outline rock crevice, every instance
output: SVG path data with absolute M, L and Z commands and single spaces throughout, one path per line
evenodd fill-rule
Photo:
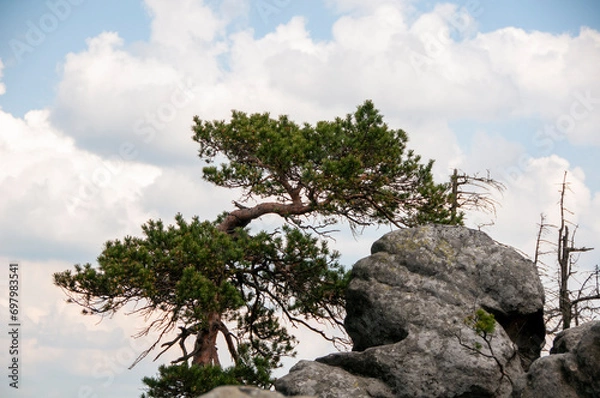
M 524 388 L 526 370 L 539 355 L 544 339 L 543 312 L 544 292 L 534 264 L 513 249 L 497 243 L 483 232 L 455 226 L 430 225 L 421 227 L 399 230 L 385 235 L 372 245 L 372 255 L 359 261 L 354 265 L 347 295 L 347 314 L 345 326 L 354 343 L 353 352 L 332 354 L 312 362 L 305 362 L 277 382 L 278 391 L 308 394 L 330 398 L 354 396 L 374 397 L 368 390 L 363 388 L 353 396 L 329 384 L 326 377 L 333 372 L 351 382 L 357 378 L 380 381 L 376 396 L 411 397 L 518 397 Z M 491 344 L 495 356 L 502 365 L 505 375 L 501 373 L 497 361 L 469 349 L 479 343 L 483 353 L 488 347 L 463 320 L 481 307 L 495 315 L 498 322 Z M 297 387 L 310 374 L 312 386 L 308 391 Z
M 552 398 L 600 398 L 600 320 L 560 332 L 555 339 L 549 356 L 542 357 L 533 363 L 527 375 L 527 384 L 522 398 L 535 398 L 539 397 Z

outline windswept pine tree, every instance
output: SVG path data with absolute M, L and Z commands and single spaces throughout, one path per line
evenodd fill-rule
M 161 367 L 159 379 L 145 379 L 149 396 L 171 396 L 170 388 L 177 384 L 177 392 L 189 391 L 190 396 L 214 387 L 205 380 L 270 385 L 270 370 L 279 366 L 282 356 L 293 354 L 295 339 L 285 326 L 301 324 L 332 342 L 340 338 L 326 333 L 326 324 L 342 327 L 344 312 L 344 294 L 349 277 L 338 261 L 339 254 L 329 248 L 323 236 L 328 226 L 345 219 L 354 229 L 373 224 L 390 224 L 401 227 L 427 223 L 461 223 L 452 208 L 449 184 L 435 184 L 432 175 L 432 161 L 425 162 L 407 147 L 407 134 L 401 130 L 390 129 L 370 100 L 344 118 L 301 125 L 284 116 L 274 119 L 267 113 L 250 115 L 234 110 L 230 121 L 206 121 L 194 117 L 193 139 L 199 146 L 199 157 L 207 163 L 202 178 L 220 187 L 242 189 L 242 196 L 233 208 L 213 221 L 187 220 L 178 213 L 174 225 L 165 226 L 161 220 L 151 220 L 142 226 L 143 237 L 127 237 L 107 242 L 95 265 L 88 263 L 54 275 L 55 284 L 63 289 L 71 301 L 81 306 L 86 313 L 108 315 L 133 305 L 132 313 L 156 316 L 142 334 L 156 329 L 161 336 L 138 360 L 155 350 L 160 354 L 170 348 L 181 349 L 181 355 L 172 367 Z M 199 376 L 213 373 L 221 364 L 216 347 L 218 335 L 223 335 L 235 367 L 219 371 L 222 378 Z M 248 227 L 252 221 L 269 214 L 279 215 L 284 225 L 272 231 L 253 231 Z

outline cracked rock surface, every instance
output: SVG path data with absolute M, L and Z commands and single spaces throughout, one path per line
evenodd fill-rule
M 539 355 L 544 339 L 543 308 L 544 297 L 543 288 L 534 264 L 512 248 L 499 244 L 482 232 L 458 226 L 429 225 L 390 232 L 373 244 L 371 254 L 354 265 L 347 297 L 346 328 L 354 343 L 353 352 L 331 354 L 313 361 L 302 361 L 276 383 L 276 389 L 286 395 L 306 394 L 324 398 L 351 397 L 518 397 L 525 387 L 525 372 Z M 495 316 L 497 322 L 490 348 L 463 320 L 481 307 Z M 475 349 L 477 343 L 482 344 L 481 355 Z
M 554 398 L 600 398 L 600 320 L 566 330 L 558 334 L 555 339 L 549 356 L 541 358 L 533 363 L 527 375 L 527 384 L 523 396 L 525 398 L 535 398 L 539 397 Z

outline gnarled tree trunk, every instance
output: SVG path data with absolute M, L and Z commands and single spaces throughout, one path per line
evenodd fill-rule
M 192 364 L 203 366 L 211 365 L 216 366 L 220 366 L 216 345 L 219 332 L 223 333 L 228 345 L 229 352 L 236 361 L 237 359 L 237 354 L 229 333 L 222 320 L 222 314 L 214 312 L 209 314 L 206 327 L 202 328 L 197 335 L 195 343 Z M 312 210 L 311 206 L 302 204 L 298 197 L 292 204 L 270 203 L 263 203 L 251 208 L 243 207 L 237 204 L 238 209 L 228 214 L 217 228 L 221 231 L 230 234 L 234 234 L 236 228 L 242 228 L 246 226 L 253 220 L 269 213 L 274 213 L 282 216 L 306 214 Z
M 221 319 L 221 315 L 215 312 L 209 314 L 206 327 L 201 329 L 197 336 L 195 344 L 195 353 L 193 357 L 192 363 L 201 366 L 211 365 L 216 366 L 220 366 L 220 362 L 218 356 L 216 344 L 219 331 L 220 331 Z

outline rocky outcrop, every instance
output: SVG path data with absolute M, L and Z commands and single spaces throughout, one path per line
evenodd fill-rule
M 394 393 L 384 382 L 373 377 L 364 377 L 350 373 L 341 367 L 329 366 L 323 363 L 308 361 L 301 361 L 290 370 L 291 374 L 277 381 L 277 389 L 283 392 L 287 395 L 294 396 L 301 394 L 309 394 L 321 397 L 328 397 L 332 398 L 337 397 L 370 398 L 374 397 L 381 398 L 394 398 Z
M 276 389 L 286 395 L 307 394 L 330 398 L 363 397 L 507 397 L 520 395 L 525 384 L 524 372 L 539 355 L 544 338 L 543 309 L 543 289 L 534 264 L 509 247 L 499 244 L 482 232 L 455 226 L 432 225 L 395 231 L 384 236 L 372 246 L 372 255 L 355 264 L 347 296 L 346 328 L 354 343 L 353 352 L 332 354 L 312 362 L 301 362 L 276 383 Z M 489 345 L 464 322 L 465 318 L 474 313 L 479 307 L 496 316 L 497 324 Z
M 223 386 L 214 389 L 198 398 L 286 398 L 279 393 L 263 390 L 255 387 L 241 386 Z M 313 397 L 305 397 L 299 396 L 295 398 L 315 398 Z
M 558 334 L 555 339 L 549 356 L 541 358 L 533 363 L 527 375 L 527 385 L 523 394 L 523 398 L 535 398 L 539 397 L 552 398 L 600 398 L 600 320 L 577 327 L 566 330 Z

